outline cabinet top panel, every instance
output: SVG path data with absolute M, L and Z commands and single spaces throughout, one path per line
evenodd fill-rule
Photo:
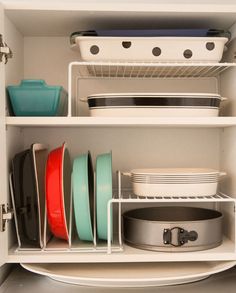
M 139 0 L 117 1 L 109 1 L 105 0 L 101 1 L 78 1 L 72 0 L 66 1 L 24 1 L 2 0 L 7 16 L 16 26 L 21 33 L 26 36 L 64 36 L 78 30 L 101 29 L 120 29 L 171 28 L 183 28 L 183 23 L 185 28 L 230 28 L 236 21 L 236 5 L 235 0 L 226 0 L 222 5 L 222 1 L 212 0 L 200 1 L 192 1 L 180 0 L 156 1 L 152 0 L 144 1 Z

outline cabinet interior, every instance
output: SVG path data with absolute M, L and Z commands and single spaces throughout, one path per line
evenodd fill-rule
M 234 162 L 236 162 L 236 124 L 229 127 L 185 127 L 133 126 L 125 127 L 121 125 L 111 126 L 58 127 L 48 125 L 47 127 L 6 125 L 6 133 L 8 166 L 7 175 L 11 167 L 11 160 L 14 154 L 28 147 L 35 142 L 46 144 L 50 150 L 67 141 L 72 161 L 79 154 L 90 151 L 95 165 L 96 155 L 112 150 L 113 164 L 114 190 L 117 190 L 116 177 L 116 170 L 127 171 L 135 168 L 156 167 L 202 167 L 218 169 L 227 172 L 227 176 L 220 182 L 220 191 L 236 199 L 236 171 Z M 18 84 L 21 79 L 44 79 L 49 85 L 61 85 L 68 90 L 68 63 L 78 60 L 78 52 L 71 50 L 69 46 L 69 33 L 79 29 L 88 29 L 92 27 L 103 28 L 112 19 L 112 27 L 116 27 L 118 22 L 117 13 L 100 13 L 88 16 L 87 12 L 83 12 L 78 26 L 75 22 L 79 13 L 64 11 L 52 13 L 52 19 L 57 21 L 53 25 L 48 15 L 51 11 L 43 14 L 38 11 L 31 13 L 25 10 L 21 11 L 11 9 L 6 11 L 5 22 L 5 41 L 12 50 L 15 57 L 6 64 L 6 86 L 12 84 Z M 220 116 L 236 117 L 236 85 L 235 80 L 236 68 L 230 68 L 217 77 L 191 78 L 142 79 L 81 79 L 78 98 L 94 93 L 143 91 L 144 92 L 201 92 L 218 93 L 228 98 L 221 110 Z M 13 220 L 9 225 L 8 237 L 9 255 L 9 262 L 29 261 L 56 262 L 66 261 L 70 262 L 129 261 L 168 261 L 172 260 L 181 261 L 183 254 L 159 253 L 155 254 L 144 251 L 138 251 L 127 247 L 123 258 L 116 255 L 110 257 L 102 255 L 76 255 L 64 253 L 50 253 L 46 256 L 42 253 L 33 252 L 29 253 L 24 252 L 14 253 L 14 248 L 16 243 Z M 224 214 L 224 233 L 227 240 L 224 246 L 207 251 L 193 253 L 189 260 L 199 260 L 203 259 L 215 260 L 234 259 L 236 251 L 235 228 L 235 211 L 234 202 L 208 203 L 200 201 L 189 205 L 220 209 Z M 236 19 L 235 13 L 202 16 L 198 12 L 191 17 L 185 17 L 186 24 L 196 28 L 197 20 L 202 19 L 202 25 L 226 28 L 231 28 L 232 35 L 236 35 L 236 28 L 233 24 Z M 88 108 L 85 103 L 76 100 L 76 106 L 72 115 L 89 116 Z M 236 45 L 234 40 L 229 44 L 229 48 L 225 55 L 225 59 L 232 62 Z M 169 19 L 163 12 L 159 27 L 168 27 Z M 133 15 L 132 27 L 136 22 L 140 24 L 139 18 L 144 14 L 140 12 Z M 143 27 L 148 28 L 156 15 L 151 12 L 149 20 L 145 21 Z M 172 18 L 173 23 L 177 20 L 177 27 L 181 25 L 181 14 Z M 131 20 L 123 22 L 122 28 L 131 26 Z M 127 179 L 124 183 L 125 188 L 130 188 Z M 61 17 L 63 20 L 61 25 L 57 26 Z M 123 209 L 127 209 L 136 205 L 129 205 Z M 8 111 L 6 106 L 6 116 Z

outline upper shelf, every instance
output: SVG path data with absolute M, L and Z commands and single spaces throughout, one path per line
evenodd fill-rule
M 69 72 L 71 73 L 73 67 L 77 67 L 78 73 L 78 77 L 83 78 L 113 78 L 111 77 L 118 78 L 189 78 L 212 77 L 216 77 L 224 71 L 230 68 L 236 67 L 236 63 L 203 63 L 199 62 L 189 63 L 191 62 L 185 63 L 151 63 L 131 62 L 127 63 L 123 62 L 71 62 L 69 68 Z
M 201 127 L 216 128 L 236 126 L 236 117 L 122 117 L 122 119 L 119 117 L 6 117 L 6 126 L 31 127 L 128 127 L 187 127 Z

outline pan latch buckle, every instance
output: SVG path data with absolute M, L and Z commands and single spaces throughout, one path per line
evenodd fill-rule
M 188 241 L 196 241 L 198 237 L 198 233 L 195 231 L 187 231 L 180 227 L 174 227 L 170 229 L 164 229 L 163 234 L 163 243 L 166 245 L 171 245 L 177 247 L 184 245 L 186 243 L 188 243 Z

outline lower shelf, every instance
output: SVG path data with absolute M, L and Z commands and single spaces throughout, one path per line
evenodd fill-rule
M 132 262 L 161 262 L 206 261 L 230 261 L 236 260 L 236 254 L 234 242 L 225 237 L 222 244 L 215 248 L 207 250 L 192 252 L 180 252 L 176 253 L 168 252 L 156 252 L 137 249 L 126 245 L 123 246 L 123 251 L 119 250 L 119 246 L 117 246 L 117 251 L 115 251 L 111 254 L 107 254 L 104 250 L 99 251 L 98 249 L 89 252 L 79 252 L 75 250 L 70 250 L 64 247 L 64 250 L 61 246 L 61 243 L 57 242 L 53 243 L 53 250 L 18 251 L 16 247 L 14 247 L 9 251 L 8 260 L 9 263 L 19 263 L 23 262 L 36 263 L 47 263 L 51 262 L 58 263 L 62 262 L 79 263 L 85 263 L 114 262 L 118 263 L 125 262 L 127 263 Z

